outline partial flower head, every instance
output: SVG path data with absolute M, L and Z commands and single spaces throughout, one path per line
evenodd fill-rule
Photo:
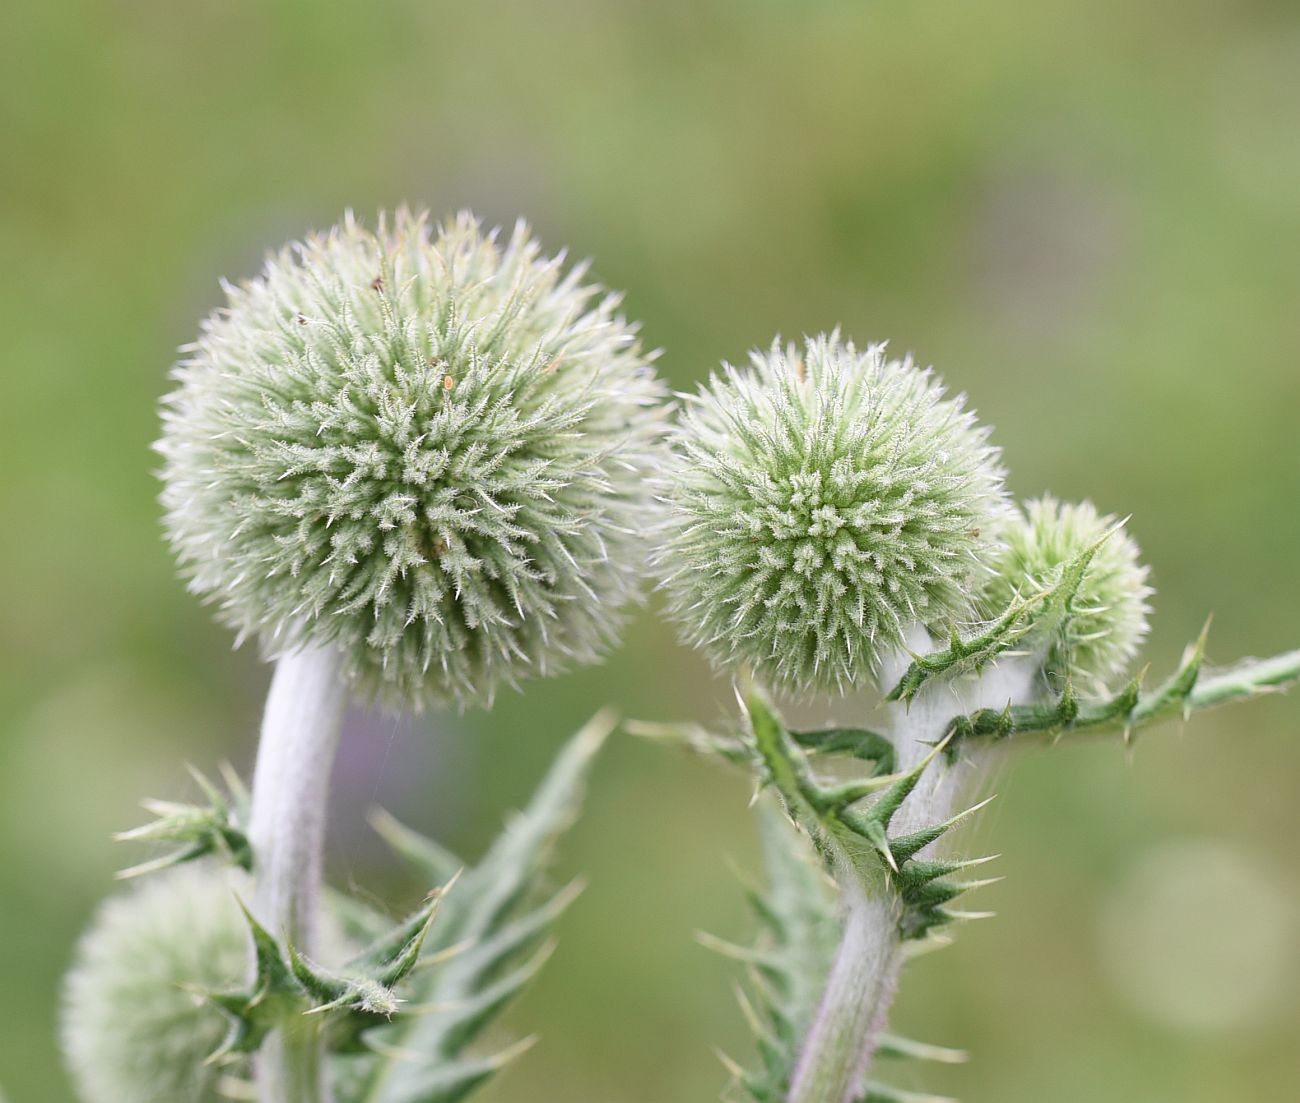
M 985 595 L 989 611 L 994 614 L 1007 606 L 1016 592 L 1027 595 L 1057 579 L 1063 566 L 1111 533 L 1096 549 L 1072 602 L 1069 615 L 1048 623 L 1046 670 L 1102 686 L 1125 671 L 1147 634 L 1150 596 L 1147 567 L 1141 563 L 1138 545 L 1119 525 L 1117 517 L 1100 514 L 1091 502 L 1063 503 L 1050 496 L 1027 502 L 1003 532 L 1005 546 L 995 578 Z
M 795 693 L 850 689 L 873 671 L 882 652 L 899 646 L 908 625 L 947 626 L 968 615 L 1005 506 L 997 452 L 961 398 L 948 398 L 936 377 L 907 360 L 888 359 L 883 344 L 860 350 L 835 334 L 752 354 L 748 370 L 727 366 L 686 403 L 675 437 L 677 460 L 665 488 L 672 515 L 670 532 L 656 559 L 683 635 L 724 668 L 746 663 L 773 686 Z
M 163 474 L 168 533 L 193 589 L 216 603 L 222 619 L 275 655 L 307 643 L 336 643 L 361 691 L 396 705 L 488 699 L 499 685 L 597 659 L 612 645 L 644 571 L 643 536 L 653 503 L 646 486 L 661 434 L 663 390 L 614 296 L 585 281 L 585 269 L 543 254 L 522 223 L 503 241 L 466 213 L 432 231 L 424 216 L 401 211 L 370 232 L 352 219 L 270 257 L 258 279 L 225 288 L 229 306 L 211 315 L 173 375 L 177 385 L 164 405 Z
M 196 998 L 191 989 L 222 990 L 243 982 L 249 959 L 248 931 L 237 906 L 233 882 L 225 870 L 203 863 L 175 869 L 150 879 L 103 904 L 81 942 L 66 983 L 62 1023 L 64 1049 L 81 1098 L 88 1103 L 219 1103 L 219 1070 L 203 1063 L 222 1041 L 228 1025 L 221 1011 Z

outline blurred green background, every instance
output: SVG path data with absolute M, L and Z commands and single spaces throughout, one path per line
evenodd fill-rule
M 534 220 L 545 243 L 595 257 L 599 278 L 620 289 L 677 388 L 755 345 L 840 324 L 860 341 L 885 337 L 938 368 L 996 427 L 1016 493 L 1087 497 L 1132 519 L 1159 588 L 1151 656 L 1158 676 L 1214 610 L 1213 660 L 1297 646 L 1300 625 L 1300 8 L 1291 0 L 910 0 L 435 2 L 59 2 L 5 4 L 0 15 L 0 325 L 4 362 L 0 415 L 0 978 L 0 1083 L 16 1103 L 71 1101 L 54 1043 L 58 981 L 78 931 L 127 859 L 106 836 L 138 821 L 137 798 L 188 792 L 182 761 L 248 765 L 267 671 L 183 591 L 160 537 L 150 446 L 169 362 L 219 297 L 217 277 L 251 274 L 265 249 L 339 217 L 404 202 Z M 1008 877 L 980 901 L 1002 913 L 914 967 L 897 1008 L 901 1028 L 974 1051 L 970 1066 L 926 1074 L 925 1084 L 975 1103 L 1213 1103 L 1300 1098 L 1300 701 L 1276 698 L 1158 731 L 1135 747 L 1064 745 L 1019 758 L 974 832 Z M 511 1018 L 544 1041 L 487 1092 L 484 1103 L 660 1103 L 715 1098 L 725 1079 L 712 1047 L 747 1053 L 729 966 L 692 942 L 696 928 L 744 939 L 750 928 L 729 863 L 754 864 L 746 782 L 718 768 L 619 736 L 606 751 L 586 815 L 562 857 L 592 885 L 563 923 L 560 953 Z M 412 892 L 362 827 L 362 811 L 378 801 L 472 856 L 526 793 L 561 740 L 606 701 L 633 717 L 714 719 L 729 691 L 655 619 L 652 603 L 608 665 L 502 698 L 495 710 L 407 723 L 354 715 L 340 767 L 331 859 L 338 880 L 406 901 Z

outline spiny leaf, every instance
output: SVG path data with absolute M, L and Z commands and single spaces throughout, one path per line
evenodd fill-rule
M 873 731 L 857 728 L 832 728 L 809 731 L 791 731 L 790 735 L 803 749 L 822 754 L 843 754 L 876 763 L 876 775 L 892 773 L 895 767 L 895 752 L 892 742 L 886 737 Z
M 953 1098 L 936 1095 L 907 1091 L 872 1081 L 867 1087 L 865 1094 L 860 1097 L 857 1103 L 958 1103 Z
M 931 861 L 913 860 L 908 862 L 900 875 L 899 880 L 905 891 L 917 886 L 924 885 L 937 878 L 947 877 L 964 869 L 984 864 L 993 860 L 996 856 L 991 856 L 961 860 Z
M 1014 595 L 1005 610 L 981 630 L 964 639 L 954 631 L 948 647 L 925 655 L 917 655 L 887 697 L 891 700 L 912 701 L 925 685 L 937 677 L 978 669 L 1015 645 L 1041 622 L 1050 618 L 1069 618 L 1073 601 L 1096 551 L 1122 526 L 1121 522 L 1065 564 L 1054 580 L 1030 596 Z
M 893 852 L 900 862 L 907 862 L 918 852 L 936 841 L 959 823 L 981 810 L 995 798 L 989 797 L 940 823 L 934 824 L 903 836 L 896 836 L 890 841 Z
M 887 1033 L 880 1036 L 876 1052 L 882 1057 L 908 1059 L 946 1064 L 956 1064 L 965 1063 L 970 1057 L 965 1051 L 920 1042 L 892 1034 Z
M 953 728 L 904 774 L 833 783 L 821 781 L 810 763 L 806 746 L 788 731 L 778 713 L 752 684 L 739 693 L 749 729 L 746 734 L 766 782 L 777 791 L 788 817 L 812 843 L 828 874 L 845 890 L 852 878 L 854 892 L 890 896 L 896 905 L 898 939 L 905 944 L 922 939 L 944 925 L 976 919 L 986 914 L 959 910 L 951 906 L 960 895 L 987 882 L 956 880 L 953 874 L 984 859 L 918 859 L 918 854 L 984 805 L 977 805 L 944 821 L 891 837 L 889 828 L 927 770 L 944 768 L 938 761 L 958 736 Z M 814 1019 L 837 946 L 840 926 L 835 894 L 829 893 L 824 876 L 815 888 L 800 884 L 801 897 L 796 909 L 774 891 L 750 894 L 767 937 L 754 947 L 740 947 L 710 939 L 705 943 L 745 963 L 751 971 L 751 986 L 741 1005 L 755 1035 L 759 1068 L 734 1070 L 733 1084 L 756 1103 L 784 1103 L 801 1046 Z M 790 885 L 795 879 L 771 860 L 783 850 L 767 847 L 772 885 Z M 862 1099 L 928 1099 L 876 1085 Z M 792 916 L 807 916 L 811 908 L 817 918 L 800 929 L 792 926 Z M 776 819 L 787 841 L 795 836 L 788 824 Z M 811 938 L 805 935 L 813 927 L 829 934 Z M 773 817 L 768 811 L 764 830 Z
M 1178 669 L 1165 683 L 1156 689 L 1146 702 L 1139 701 L 1134 707 L 1132 728 L 1140 725 L 1144 720 L 1163 712 L 1181 709 L 1185 719 L 1190 713 L 1189 699 L 1201 674 L 1210 623 L 1208 619 L 1199 636 L 1185 651 Z
M 369 818 L 372 827 L 389 846 L 392 850 L 414 867 L 428 883 L 444 884 L 456 877 L 465 864 L 440 844 L 404 826 L 384 809 L 373 809 Z
M 879 824 L 883 828 L 887 828 L 905 800 L 914 790 L 924 772 L 945 749 L 951 737 L 945 737 L 910 770 L 901 776 L 881 794 L 877 801 L 873 802 L 865 814 L 866 818 Z
M 378 939 L 349 962 L 346 968 L 350 971 L 373 974 L 376 979 L 388 986 L 396 984 L 408 974 L 415 965 L 439 911 L 440 904 L 445 895 L 453 889 L 459 877 L 458 872 L 443 886 L 430 892 L 425 901 L 409 918 Z
M 1008 716 L 986 709 L 952 719 L 947 728 L 959 738 L 1040 736 L 1053 738 L 1068 734 L 1101 734 L 1119 732 L 1130 738 L 1139 730 L 1173 715 L 1188 717 L 1194 712 L 1288 688 L 1300 679 L 1300 649 L 1261 660 L 1246 660 L 1229 668 L 1208 673 L 1203 669 L 1208 624 L 1186 650 L 1182 661 L 1172 676 L 1151 692 L 1141 692 L 1144 670 L 1112 697 L 1095 700 L 1078 700 L 1077 706 L 1064 702 L 1012 707 Z
M 252 937 L 255 961 L 255 988 L 258 993 L 277 993 L 298 991 L 292 971 L 276 939 L 256 919 L 243 901 L 239 898 L 238 903 Z
M 254 959 L 254 978 L 247 988 L 228 991 L 195 990 L 194 994 L 224 1012 L 231 1022 L 225 1041 L 208 1058 L 209 1064 L 220 1064 L 237 1054 L 256 1052 L 267 1034 L 287 1017 L 304 1009 L 305 994 L 277 940 L 259 923 L 241 899 L 236 898 L 251 936 Z
M 821 790 L 808 765 L 805 754 L 792 740 L 784 724 L 770 703 L 756 685 L 751 684 L 741 696 L 754 746 L 767 772 L 768 779 L 781 796 L 792 816 L 809 830 L 814 830 L 811 821 L 817 821 L 816 809 L 824 803 Z
M 1046 601 L 1051 591 L 1043 591 L 1028 598 L 1017 595 L 1002 614 L 981 631 L 963 640 L 955 631 L 948 647 L 925 655 L 916 655 L 898 682 L 888 695 L 887 699 L 911 702 L 928 682 L 950 672 L 956 673 L 992 659 L 1012 646 L 1028 632 L 1032 625 L 1034 615 Z
M 417 1085 L 411 1094 L 385 1096 L 397 1103 L 458 1103 L 535 1044 L 536 1037 L 527 1037 L 494 1055 L 485 1057 L 465 1057 L 452 1062 L 438 1061 L 418 1052 L 389 1046 L 377 1041 L 371 1042 L 371 1049 L 390 1066 L 411 1070 L 407 1081 Z
M 663 723 L 639 721 L 626 721 L 624 725 L 629 734 L 640 737 L 678 745 L 705 756 L 717 756 L 729 761 L 743 764 L 750 760 L 750 753 L 743 742 L 733 737 L 724 736 L 693 723 Z
M 487 1025 L 540 969 L 549 950 L 545 942 L 554 922 L 576 895 L 576 884 L 543 897 L 541 887 L 554 842 L 574 820 L 592 761 L 615 722 L 607 713 L 596 717 L 565 747 L 525 809 L 511 820 L 478 865 L 466 868 L 455 890 L 442 901 L 438 922 L 429 930 L 425 956 L 450 955 L 434 969 L 415 971 L 408 981 L 412 991 L 408 1014 L 363 1035 L 362 1042 L 375 1054 L 353 1067 L 360 1086 L 341 1097 L 343 1103 L 456 1103 L 526 1047 L 522 1044 L 488 1059 L 473 1056 L 466 1051 Z M 449 864 L 445 851 L 386 817 L 379 817 L 380 831 L 422 871 Z
M 802 1040 L 812 1021 L 838 943 L 837 897 L 830 879 L 819 869 L 808 843 L 771 802 L 764 800 L 758 811 L 768 885 L 765 891 L 751 890 L 750 896 L 764 931 L 756 947 L 748 948 L 712 941 L 714 947 L 749 964 L 755 971 L 748 991 L 740 995 L 741 1008 L 755 1035 L 761 1068 L 748 1071 L 731 1061 L 734 1083 L 758 1103 L 781 1103 L 786 1094 Z
M 377 908 L 350 895 L 327 887 L 324 891 L 326 910 L 337 922 L 350 944 L 369 944 L 383 937 L 391 929 L 391 920 Z
M 962 890 L 949 887 L 924 890 L 925 880 L 915 884 L 904 879 L 904 868 L 917 852 L 941 837 L 960 817 L 891 839 L 889 826 L 920 780 L 956 737 L 952 730 L 906 773 L 856 782 L 825 784 L 816 777 L 805 754 L 761 692 L 751 686 L 742 695 L 753 745 L 771 784 L 778 792 L 789 814 L 808 834 L 828 868 L 836 877 L 855 876 L 872 892 L 880 891 L 882 872 L 895 879 L 895 887 L 904 906 L 899 928 L 907 938 L 918 938 L 956 916 L 941 906 Z M 855 805 L 877 789 L 879 795 L 863 809 Z M 937 898 L 945 892 L 951 893 L 943 901 Z
M 252 869 L 252 850 L 242 826 L 244 817 L 243 790 L 237 779 L 232 782 L 230 795 L 224 794 L 197 769 L 189 766 L 189 771 L 209 803 L 205 805 L 191 804 L 149 799 L 141 805 L 156 818 L 152 822 L 114 835 L 115 841 L 181 844 L 178 848 L 156 858 L 119 871 L 115 876 L 119 879 L 128 879 L 156 872 L 210 855 L 214 855 L 247 871 Z

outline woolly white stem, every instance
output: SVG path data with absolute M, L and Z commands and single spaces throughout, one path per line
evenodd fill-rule
M 797 1062 L 786 1103 L 855 1103 L 859 1099 L 894 997 L 903 960 L 903 944 L 899 934 L 900 903 L 887 883 L 865 885 L 857 873 L 847 870 L 837 880 L 841 886 L 843 923 L 841 940 L 815 1017 Z M 954 696 L 958 714 L 980 707 L 1002 707 L 1010 700 L 1021 701 L 1030 693 L 1037 664 L 1032 658 L 1004 658 L 976 683 L 951 682 L 922 691 L 910 706 L 892 705 L 891 727 L 898 771 L 908 771 L 930 752 L 954 712 Z M 893 834 L 906 834 L 949 817 L 957 810 L 957 801 L 972 784 L 980 764 L 964 756 L 949 766 L 942 755 L 926 772 L 894 818 Z M 907 641 L 910 651 L 928 651 L 931 641 L 917 628 Z M 900 655 L 897 673 L 887 668 L 882 680 L 888 689 L 897 680 L 907 661 Z
M 853 871 L 845 871 L 842 881 L 844 921 L 841 939 L 819 1007 L 795 1068 L 787 1103 L 839 1103 L 857 1099 L 894 993 L 902 946 L 897 938 L 898 910 L 890 892 L 868 892 Z
M 264 927 L 309 955 L 313 952 L 320 891 L 329 782 L 347 700 L 347 691 L 337 651 L 331 648 L 301 650 L 278 660 L 268 696 L 254 775 L 249 833 L 255 864 L 254 915 Z M 263 1045 L 257 1064 L 258 1099 L 263 1103 L 330 1103 L 329 1085 L 324 1075 L 319 1029 L 314 1019 L 272 1033 Z

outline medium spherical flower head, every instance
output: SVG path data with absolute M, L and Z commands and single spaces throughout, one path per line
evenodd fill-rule
M 908 625 L 946 626 L 972 611 L 972 594 L 1004 505 L 998 454 L 960 398 L 948 398 L 935 377 L 907 360 L 888 360 L 883 344 L 860 350 L 835 334 L 808 340 L 802 350 L 775 343 L 767 353 L 753 353 L 747 371 L 728 366 L 686 404 L 675 437 L 677 461 L 664 492 L 673 512 L 669 536 L 655 558 L 684 636 L 724 668 L 746 663 L 776 688 L 802 695 L 819 690 L 847 691 L 872 672 L 884 650 L 898 647 Z
M 205 863 L 178 868 L 140 883 L 131 891 L 104 903 L 81 941 L 65 986 L 62 1031 L 64 1049 L 82 1100 L 94 1103 L 219 1103 L 219 1071 L 203 1062 L 221 1043 L 229 1025 L 220 1011 L 196 998 L 186 986 L 216 991 L 240 986 L 249 967 L 249 935 L 233 894 L 237 883 L 223 870 Z
M 349 216 L 339 227 L 271 256 L 258 279 L 225 288 L 229 306 L 207 318 L 164 406 L 164 501 L 170 538 L 193 588 L 215 602 L 225 623 L 259 638 L 272 656 L 305 644 L 337 643 L 360 690 L 397 707 L 445 699 L 485 701 L 499 685 L 597 659 L 612 645 L 644 570 L 643 536 L 653 504 L 647 485 L 662 434 L 663 391 L 616 299 L 584 280 L 584 267 L 565 269 L 563 257 L 546 258 L 522 223 L 504 242 L 465 213 L 434 231 L 423 216 L 402 211 L 370 232 Z
M 1140 562 L 1139 548 L 1114 517 L 1100 514 L 1091 502 L 1063 503 L 1049 496 L 1029 502 L 1002 533 L 1005 546 L 985 599 L 990 613 L 995 615 L 1009 604 L 1016 592 L 1027 596 L 1058 578 L 1064 565 L 1107 536 L 1095 551 L 1072 602 L 1072 614 L 1047 625 L 1045 668 L 1052 673 L 1071 676 L 1094 686 L 1103 686 L 1126 669 L 1147 634 L 1149 607 L 1148 569 Z

